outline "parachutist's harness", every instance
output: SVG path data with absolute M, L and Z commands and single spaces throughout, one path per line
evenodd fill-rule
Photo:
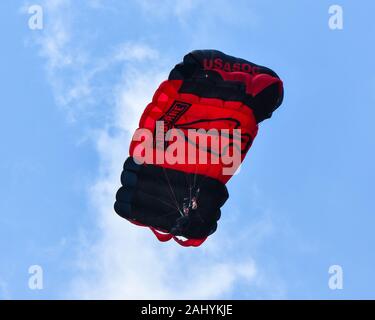
M 200 189 L 198 188 L 193 197 L 185 197 L 182 206 L 182 213 L 180 210 L 181 217 L 180 217 L 176 219 L 176 224 L 172 227 L 171 232 L 172 233 L 170 234 L 177 235 L 183 234 L 185 229 L 189 227 L 190 221 L 192 215 L 197 214 L 196 210 L 198 209 L 198 198 Z
M 195 196 L 188 198 L 190 197 L 185 197 L 184 200 L 182 207 L 183 207 L 183 215 L 185 216 L 189 215 L 190 211 L 193 210 L 197 210 L 198 208 L 198 198 L 200 189 L 198 188 L 195 194 L 196 194 Z

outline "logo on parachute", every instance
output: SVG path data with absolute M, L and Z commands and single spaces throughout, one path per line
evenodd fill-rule
M 260 69 L 258 66 L 252 65 L 248 63 L 232 63 L 225 61 L 220 58 L 215 58 L 217 59 L 204 59 L 203 62 L 203 66 L 205 70 L 219 69 L 228 72 L 243 72 L 251 74 L 255 74 L 260 73 Z
M 169 109 L 158 121 L 164 121 L 163 136 L 163 140 L 168 131 L 175 127 L 175 124 L 181 117 L 191 106 L 191 105 L 192 104 L 184 102 L 175 100 Z M 155 141 L 156 145 L 161 142 L 165 144 L 165 147 L 169 146 L 168 145 L 168 141 L 158 141 L 159 138 L 160 140 L 160 135 L 155 133 L 155 137 L 156 137 Z
M 202 119 L 190 122 L 177 123 L 181 116 L 188 111 L 192 104 L 176 100 L 168 110 L 158 121 L 162 121 L 164 125 L 161 132 L 156 127 L 154 136 L 155 136 L 154 146 L 163 145 L 166 149 L 171 143 L 171 141 L 166 140 L 165 137 L 171 129 L 178 129 L 184 137 L 186 142 L 193 145 L 199 149 L 219 157 L 224 153 L 228 152 L 229 147 L 233 147 L 239 150 L 242 154 L 246 153 L 252 144 L 253 138 L 248 134 L 241 133 L 241 124 L 239 120 L 230 117 L 220 118 Z M 196 140 L 203 136 L 209 136 L 211 139 L 211 146 L 205 145 L 201 146 Z M 225 128 L 232 127 L 232 130 Z M 215 140 L 220 143 L 214 143 Z M 221 151 L 219 150 L 221 144 Z

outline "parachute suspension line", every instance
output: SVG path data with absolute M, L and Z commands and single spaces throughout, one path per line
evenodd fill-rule
M 176 208 L 180 214 L 181 216 L 185 216 L 184 215 L 179 206 L 178 203 L 177 199 L 172 187 L 167 173 L 164 167 L 163 166 L 163 171 L 170 190 L 170 192 L 173 197 L 175 202 Z
M 189 203 L 191 202 L 192 198 L 192 188 L 191 177 L 189 173 Z
M 162 217 L 166 217 L 172 215 L 174 215 L 176 211 L 176 208 L 173 208 L 173 212 L 172 210 L 167 212 L 167 213 L 157 216 L 161 218 Z
M 194 178 L 194 188 L 195 192 L 196 202 L 199 203 L 200 190 L 200 186 L 203 181 L 208 178 L 204 175 L 200 175 L 200 176 L 197 182 L 197 165 L 196 168 Z M 198 211 L 197 214 L 197 215 L 202 222 L 206 221 L 205 220 Z M 196 186 L 196 189 L 195 188 Z
M 174 203 L 170 203 L 162 200 L 157 197 L 150 194 L 148 194 L 149 197 L 166 205 L 169 207 L 174 209 L 175 211 L 176 209 L 176 207 L 172 204 Z
M 187 186 L 187 190 L 189 197 L 189 201 L 188 203 L 190 204 L 192 200 L 192 186 L 190 173 L 186 173 L 185 176 L 185 178 Z
M 190 192 L 193 188 L 194 192 L 194 195 L 196 204 L 200 203 L 198 202 L 200 187 L 198 183 L 198 187 L 197 185 L 197 177 L 198 165 L 196 162 L 194 173 L 193 183 L 193 187 L 190 190 Z M 196 212 L 197 215 L 201 221 L 205 221 L 204 220 L 199 212 Z M 191 195 L 191 191 L 190 193 L 190 202 L 189 202 L 190 204 L 192 199 Z M 195 187 L 197 186 L 197 188 Z
M 194 178 L 193 181 L 194 185 L 193 183 L 193 188 L 194 190 L 196 185 L 197 171 L 197 163 L 195 166 Z
M 165 202 L 164 200 L 164 203 L 178 211 L 180 211 L 178 206 L 176 205 L 176 201 L 173 197 L 173 195 L 169 189 L 168 192 L 171 202 Z M 164 172 L 165 177 L 164 179 L 160 177 L 156 177 L 157 179 L 155 180 L 163 183 L 166 183 L 166 175 Z M 163 201 L 159 199 L 160 198 L 154 197 L 156 199 L 160 201 Z M 170 188 L 171 190 L 171 185 Z M 168 183 L 168 180 L 167 181 Z
M 190 189 L 194 190 L 196 201 L 197 199 L 197 195 L 196 197 L 197 191 L 195 188 L 196 187 L 197 173 L 197 163 L 195 166 L 195 169 L 193 181 L 193 187 Z M 191 202 L 191 198 L 190 196 L 190 200 Z

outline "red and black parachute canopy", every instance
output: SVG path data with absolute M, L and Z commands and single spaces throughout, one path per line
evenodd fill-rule
M 144 111 L 139 123 L 139 129 L 148 129 L 158 141 L 157 123 L 162 123 L 165 131 L 175 129 L 184 138 L 175 144 L 192 151 L 191 146 L 202 153 L 203 149 L 188 136 L 189 129 L 204 129 L 202 135 L 218 140 L 222 149 L 216 149 L 210 146 L 203 151 L 212 158 L 221 159 L 223 152 L 233 153 L 234 149 L 239 150 L 241 162 L 243 160 L 257 134 L 258 123 L 272 116 L 273 112 L 281 105 L 283 98 L 283 83 L 275 72 L 270 69 L 239 58 L 233 57 L 216 50 L 197 50 L 186 55 L 183 60 L 172 69 L 167 80 L 162 82 Z M 173 238 L 183 246 L 198 246 L 211 234 L 216 230 L 221 213 L 220 209 L 228 198 L 228 194 L 225 184 L 231 177 L 223 170 L 226 164 L 221 161 L 214 161 L 189 163 L 189 154 L 184 155 L 183 163 L 156 163 L 155 157 L 140 164 L 145 149 L 141 148 L 142 142 L 133 138 L 130 148 L 130 156 L 125 162 L 121 178 L 122 187 L 116 193 L 115 211 L 121 216 L 135 224 L 149 227 L 162 242 Z M 221 131 L 240 129 L 240 135 L 212 136 L 210 129 Z M 157 144 L 148 145 L 153 155 L 157 154 Z M 178 236 L 184 237 L 188 240 L 181 240 Z

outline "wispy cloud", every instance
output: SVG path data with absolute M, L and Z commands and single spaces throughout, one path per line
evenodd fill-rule
M 150 0 L 135 0 L 138 4 L 146 14 L 154 17 L 167 19 L 167 18 L 172 16 L 176 17 L 182 21 L 185 17 L 189 15 L 195 8 L 199 8 L 203 1 L 201 0 L 187 0 L 183 1 L 163 0 L 157 2 Z
M 69 0 L 45 1 L 45 7 L 50 16 L 50 20 L 43 33 L 36 40 L 46 64 L 47 75 L 58 103 L 69 107 L 67 112 L 78 121 L 82 121 L 82 117 L 77 118 L 76 113 L 83 103 L 89 103 L 95 108 L 89 112 L 94 112 L 100 104 L 102 94 L 106 96 L 108 118 L 103 122 L 102 126 L 93 128 L 91 137 L 99 158 L 100 163 L 96 180 L 88 191 L 90 206 L 94 211 L 98 231 L 94 236 L 87 231 L 89 241 L 82 241 L 79 250 L 77 268 L 78 276 L 71 280 L 71 289 L 64 297 L 69 298 L 131 298 L 218 298 L 231 295 L 238 284 L 247 288 L 257 288 L 264 286 L 266 277 L 253 258 L 253 252 L 247 249 L 248 244 L 235 234 L 230 237 L 213 236 L 201 249 L 187 249 L 178 247 L 175 243 L 161 244 L 145 229 L 133 226 L 115 214 L 113 208 L 114 196 L 119 184 L 119 175 L 128 150 L 129 140 L 141 114 L 159 83 L 167 77 L 167 71 L 159 58 L 162 54 L 145 43 L 135 42 L 120 43 L 113 48 L 108 48 L 108 53 L 101 57 L 93 56 L 91 50 L 79 44 L 75 35 L 70 14 L 74 14 L 74 8 Z M 174 14 L 179 15 L 181 11 L 191 10 L 197 4 L 187 1 L 182 10 L 181 5 L 173 5 Z M 146 9 L 152 6 L 152 2 L 141 1 L 141 5 Z M 100 7 L 101 1 L 91 1 L 91 6 Z M 113 65 L 119 70 L 117 77 L 113 77 Z M 261 224 L 257 227 L 259 232 L 268 227 Z M 148 61 L 147 68 L 141 66 L 143 61 Z M 242 251 L 242 256 L 232 253 Z M 98 77 L 102 81 L 97 85 Z

